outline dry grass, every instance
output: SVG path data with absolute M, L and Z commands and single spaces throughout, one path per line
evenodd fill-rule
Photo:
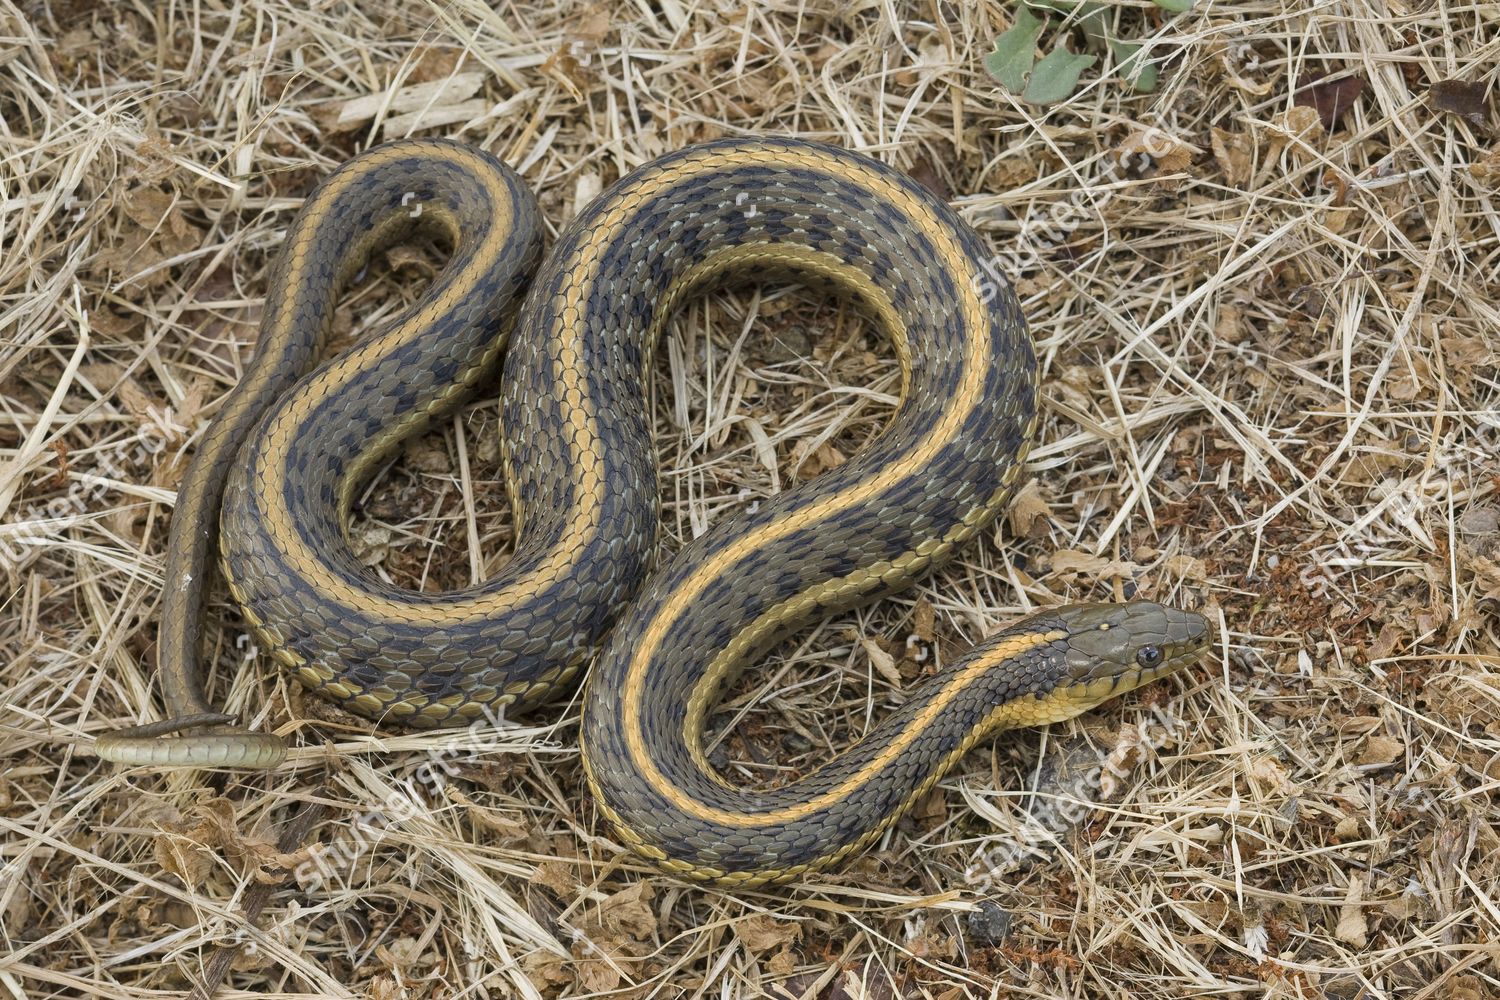
M 6 550 L 0 632 L 0 990 L 7 996 L 165 997 L 194 981 L 219 944 L 247 940 L 222 995 L 421 997 L 581 996 L 1024 997 L 1102 996 L 1469 997 L 1500 995 L 1495 788 L 1500 787 L 1500 549 L 1495 492 L 1500 483 L 1500 154 L 1495 96 L 1500 14 L 1488 3 L 1215 1 L 1165 24 L 1143 3 L 1124 14 L 1163 65 L 1156 95 L 1094 78 L 1064 106 L 1032 109 L 997 89 L 979 63 L 1009 18 L 1009 3 L 600 4 L 587 10 L 399 3 L 91 3 L 0 3 L 0 538 Z M 502 154 L 535 185 L 554 227 L 621 172 L 679 145 L 723 134 L 788 132 L 864 149 L 941 187 L 997 247 L 1035 247 L 1016 275 L 1044 360 L 1048 416 L 1031 493 L 1011 521 L 914 594 L 810 631 L 735 694 L 716 754 L 750 781 L 809 766 L 855 738 L 924 668 L 1026 608 L 1063 600 L 1147 596 L 1206 608 L 1223 623 L 1222 646 L 1206 665 L 1046 734 L 1010 734 L 979 752 L 867 859 L 799 886 L 740 895 L 680 886 L 623 857 L 582 790 L 571 711 L 497 734 L 381 734 L 306 698 L 268 663 L 243 657 L 232 610 L 215 608 L 216 700 L 302 742 L 290 765 L 269 776 L 114 770 L 86 752 L 92 735 L 158 716 L 151 654 L 167 521 L 182 463 L 252 348 L 269 255 L 314 180 L 373 140 L 412 133 L 457 135 Z M 707 299 L 679 317 L 655 373 L 666 545 L 845 456 L 890 416 L 898 383 L 890 350 L 837 307 L 766 289 Z M 410 451 L 366 496 L 357 536 L 381 571 L 416 587 L 461 585 L 503 559 L 509 532 L 488 399 Z M 283 885 L 253 926 L 243 919 L 246 894 L 310 859 L 273 846 L 300 802 L 326 803 L 316 840 L 349 849 L 321 884 Z M 421 291 L 426 255 L 392 253 L 345 305 L 351 335 Z M 1292 105 L 1296 79 L 1318 69 L 1359 77 L 1365 89 L 1333 131 Z M 1481 124 L 1433 109 L 1427 88 L 1449 77 L 1488 84 L 1490 106 Z M 417 810 L 356 833 L 394 795 Z M 1115 169 L 1151 126 L 1169 138 Z M 1026 224 L 1071 205 L 1055 232 Z

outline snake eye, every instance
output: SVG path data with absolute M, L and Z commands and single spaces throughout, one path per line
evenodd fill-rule
M 1162 653 L 1159 647 L 1152 645 L 1148 645 L 1141 648 L 1138 652 L 1136 658 L 1139 665 L 1145 668 L 1153 668 L 1161 662 L 1162 658 Z

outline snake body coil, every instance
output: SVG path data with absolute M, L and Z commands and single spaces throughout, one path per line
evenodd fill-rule
M 583 706 L 583 760 L 599 806 L 637 851 L 685 877 L 747 883 L 789 879 L 866 845 L 987 731 L 1065 718 L 1188 661 L 1208 642 L 1201 617 L 1146 604 L 1060 608 L 1018 624 L 953 662 L 850 751 L 782 789 L 750 793 L 730 786 L 705 761 L 701 729 L 725 684 L 778 640 L 809 621 L 897 590 L 944 560 L 993 520 L 1011 492 L 1037 426 L 1037 363 L 1014 295 L 982 267 L 987 247 L 948 207 L 903 174 L 857 154 L 801 141 L 765 139 L 713 142 L 671 154 L 628 175 L 572 220 L 540 267 L 537 207 L 519 178 L 485 153 L 446 141 L 403 141 L 376 148 L 341 167 L 307 201 L 277 262 L 256 359 L 201 445 L 175 510 L 159 655 L 171 722 L 100 739 L 101 755 L 134 762 L 273 764 L 282 752 L 274 737 L 219 732 L 162 742 L 149 737 L 189 725 L 226 723 L 205 701 L 195 664 L 200 598 L 218 509 L 224 575 L 261 642 L 308 687 L 366 716 L 425 727 L 460 724 L 507 704 L 533 704 L 567 684 L 597 649 Z M 906 376 L 900 417 L 852 461 L 739 515 L 683 548 L 642 585 L 655 542 L 657 487 L 643 384 L 653 342 L 679 302 L 713 283 L 789 278 L 826 287 L 858 304 L 892 340 Z M 473 589 L 427 596 L 389 587 L 355 562 L 344 535 L 352 498 L 396 445 L 487 385 L 501 366 L 504 465 L 518 526 L 516 554 L 496 577 Z M 373 252 L 418 230 L 437 231 L 453 246 L 452 260 L 422 300 L 356 348 L 317 369 L 340 292 Z

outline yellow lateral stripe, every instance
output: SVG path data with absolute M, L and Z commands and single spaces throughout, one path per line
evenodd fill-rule
M 964 377 L 937 427 L 920 446 L 859 484 L 735 540 L 695 567 L 679 589 L 665 602 L 644 630 L 626 671 L 622 719 L 626 745 L 634 765 L 648 786 L 688 812 L 709 808 L 695 802 L 667 780 L 651 757 L 641 725 L 641 708 L 647 672 L 671 623 L 693 606 L 705 589 L 733 563 L 817 521 L 853 507 L 927 466 L 935 455 L 952 441 L 976 404 L 988 374 L 988 357 L 980 342 L 986 329 L 983 308 L 970 283 L 959 280 L 973 272 L 974 264 L 945 230 L 927 233 L 938 245 L 939 255 L 965 291 L 963 299 L 965 350 Z M 916 218 L 923 213 L 908 193 L 875 172 L 860 170 L 859 182 Z M 829 171 L 853 182 L 850 166 L 828 157 Z
M 933 699 L 905 725 L 899 734 L 877 755 L 830 790 L 803 803 L 761 813 L 749 813 L 719 809 L 700 802 L 664 780 L 660 786 L 653 785 L 673 806 L 695 817 L 728 826 L 762 826 L 792 822 L 818 810 L 845 800 L 856 789 L 884 770 L 916 738 L 930 729 L 934 721 L 966 688 L 1003 661 L 1065 638 L 1067 633 L 1061 630 L 1021 633 L 1007 638 L 976 658 L 950 679 Z

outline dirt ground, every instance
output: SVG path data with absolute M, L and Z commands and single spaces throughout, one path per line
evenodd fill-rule
M 613 2 L 584 6 L 178 0 L 160 5 L 0 0 L 0 995 L 12 997 L 171 997 L 229 964 L 219 996 L 437 997 L 1499 997 L 1500 511 L 1500 4 L 1197 0 L 1180 15 L 1147 1 L 1047 14 L 1036 47 L 1097 56 L 1055 104 L 1029 103 L 987 72 L 985 58 L 1018 16 L 1015 2 Z M 536 188 L 551 232 L 623 172 L 683 145 L 725 135 L 793 134 L 863 150 L 932 186 L 984 234 L 1016 283 L 1043 362 L 1044 428 L 1014 512 L 947 570 L 900 597 L 808 630 L 740 684 L 715 721 L 715 761 L 769 781 L 804 772 L 855 740 L 930 670 L 1010 619 L 1045 604 L 1142 596 L 1206 611 L 1221 634 L 1206 662 L 1046 732 L 1008 733 L 982 747 L 859 861 L 788 887 L 736 892 L 680 885 L 625 854 L 584 790 L 573 703 L 499 730 L 415 734 L 375 729 L 310 697 L 246 644 L 238 613 L 217 593 L 207 622 L 215 701 L 297 747 L 273 774 L 115 768 L 90 754 L 94 736 L 162 715 L 153 661 L 168 521 L 185 462 L 254 348 L 268 268 L 294 211 L 317 180 L 372 142 L 413 134 L 454 136 L 503 156 Z M 673 321 L 653 374 L 666 551 L 746 505 L 843 462 L 896 412 L 901 377 L 892 347 L 838 303 L 771 287 L 696 300 Z M 406 451 L 361 498 L 351 538 L 372 571 L 419 590 L 465 586 L 505 560 L 511 535 L 492 392 Z M 340 307 L 343 343 L 418 296 L 442 256 L 414 245 L 386 252 Z M 289 852 L 275 842 L 310 803 L 312 830 Z

